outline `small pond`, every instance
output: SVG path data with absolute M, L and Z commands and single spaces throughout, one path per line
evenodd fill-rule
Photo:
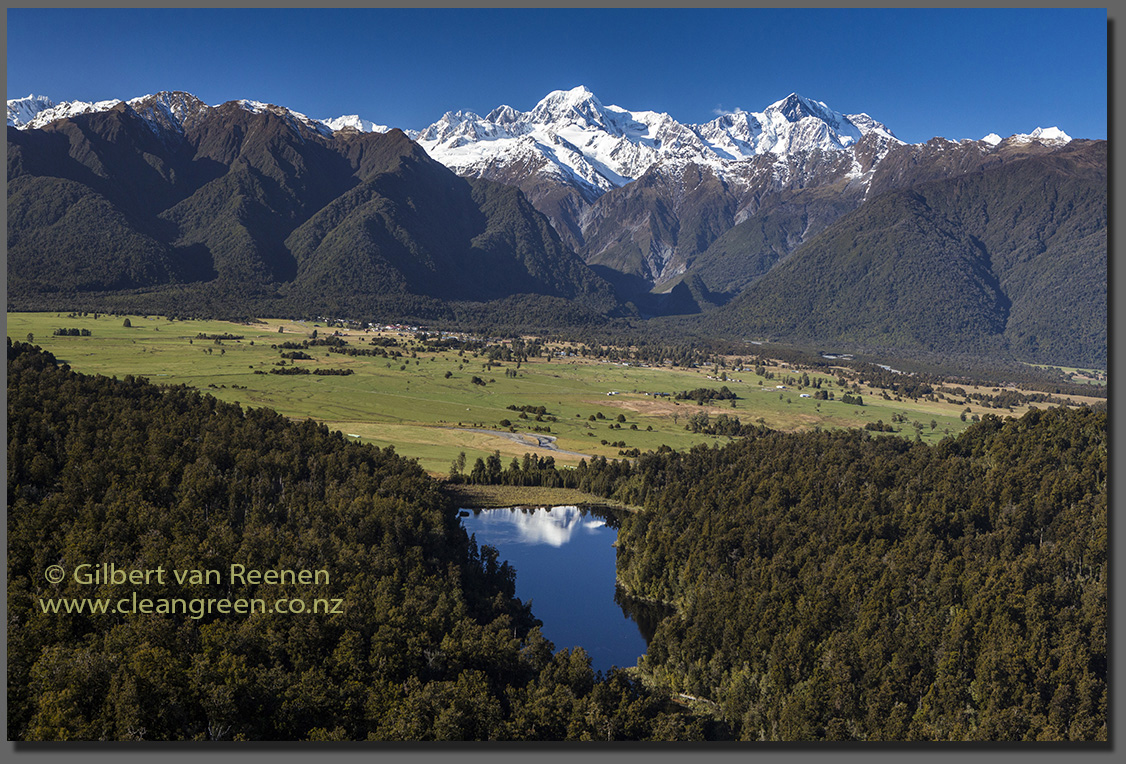
M 501 560 L 507 560 L 516 570 L 516 595 L 527 603 L 530 599 L 534 615 L 543 622 L 542 633 L 559 649 L 580 646 L 591 656 L 594 669 L 607 672 L 612 666 L 633 666 L 645 651 L 661 613 L 652 607 L 623 597 L 616 587 L 616 552 L 617 522 L 612 514 L 568 505 L 554 508 L 466 510 L 461 521 L 468 532 L 475 535 L 478 544 L 496 547 Z

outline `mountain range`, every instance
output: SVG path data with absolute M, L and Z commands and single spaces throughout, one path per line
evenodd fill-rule
M 701 325 L 730 335 L 936 349 L 949 342 L 989 352 L 1011 352 L 1035 361 L 1105 363 L 1106 296 L 1106 141 L 1073 140 L 1056 127 L 1021 135 L 907 144 L 868 114 L 846 114 L 794 93 L 758 112 L 731 112 L 702 125 L 681 124 L 666 114 L 608 106 L 582 87 L 551 93 L 527 113 L 502 105 L 485 116 L 452 111 L 421 131 L 392 129 L 356 115 L 317 120 L 283 107 L 244 100 L 210 107 L 188 93 L 166 92 L 125 101 L 55 103 L 37 96 L 9 101 L 9 297 L 102 293 L 208 285 L 209 289 L 304 309 L 353 309 L 412 296 L 439 313 L 451 301 L 536 300 L 546 314 L 579 305 L 583 316 L 703 313 Z
M 204 283 L 250 299 L 274 299 L 297 308 L 341 313 L 406 295 L 439 300 L 492 300 L 526 293 L 575 301 L 601 314 L 617 306 L 610 287 L 563 245 L 549 224 L 516 190 L 489 181 L 456 177 L 397 129 L 384 133 L 339 133 L 285 109 L 243 101 L 208 107 L 186 93 L 165 93 L 53 120 L 40 128 L 9 131 L 9 296 L 112 292 Z

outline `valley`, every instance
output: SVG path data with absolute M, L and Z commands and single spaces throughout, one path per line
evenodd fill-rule
M 315 120 L 284 105 L 167 90 L 125 100 L 55 102 L 44 95 L 8 100 L 7 200 L 9 739 L 922 741 L 1108 740 L 1108 142 L 1046 127 L 1000 135 L 905 142 L 875 117 L 792 93 L 758 111 L 714 107 L 683 122 L 664 112 L 609 105 L 582 85 L 510 106 L 458 108 L 420 129 L 367 113 Z M 123 568 L 332 570 L 315 595 L 348 605 L 321 619 L 308 611 L 241 614 L 71 608 L 119 596 L 64 574 L 97 561 Z M 301 593 L 203 578 L 141 594 L 212 602 Z M 558 627 L 589 619 L 614 628 L 576 633 Z
M 498 451 L 505 463 L 530 452 L 570 467 L 592 457 L 621 458 L 665 446 L 682 451 L 699 444 L 722 445 L 733 437 L 687 430 L 693 417 L 736 417 L 743 423 L 785 432 L 886 426 L 892 435 L 934 443 L 961 432 L 979 416 L 999 410 L 975 400 L 883 398 L 884 391 L 858 381 L 849 367 L 811 367 L 752 356 L 719 356 L 690 368 L 628 359 L 629 348 L 616 351 L 624 360 L 598 359 L 578 342 L 487 339 L 407 328 L 350 328 L 325 321 L 266 320 L 246 323 L 103 314 L 9 313 L 7 333 L 15 341 L 29 338 L 80 373 L 122 377 L 130 374 L 163 385 L 185 385 L 243 407 L 268 407 L 294 420 L 311 418 L 352 438 L 416 459 L 431 475 L 444 476 L 462 453 L 469 465 Z M 698 389 L 727 389 L 736 397 L 699 402 L 674 396 Z M 1078 405 L 1105 399 L 1070 394 L 1067 399 Z M 999 413 L 1020 417 L 1030 406 L 1018 404 Z M 863 406 L 841 401 L 844 395 L 860 396 Z M 834 401 L 813 398 L 822 391 L 834 394 Z M 53 334 L 59 328 L 76 330 L 77 336 Z M 329 337 L 337 345 L 309 344 Z M 542 414 L 517 409 L 544 407 Z M 347 355 L 376 351 L 388 355 Z
M 758 111 L 726 115 L 706 124 L 682 124 L 667 114 L 607 105 L 585 86 L 550 93 L 528 112 L 501 105 L 486 116 L 454 110 L 423 130 L 391 128 L 357 116 L 319 121 L 281 106 L 240 99 L 210 106 L 188 92 L 166 91 L 125 101 L 59 103 L 33 98 L 8 102 L 8 300 L 12 310 L 78 310 L 238 319 L 257 316 L 347 316 L 367 322 L 381 316 L 487 334 L 615 325 L 619 337 L 655 319 L 672 318 L 692 336 L 876 348 L 880 352 L 957 353 L 1074 367 L 1106 366 L 1107 142 L 1071 137 L 1056 127 L 999 137 L 905 143 L 867 113 L 846 114 L 794 93 Z

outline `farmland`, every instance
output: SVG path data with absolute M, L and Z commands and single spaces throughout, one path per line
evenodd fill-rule
M 583 356 L 578 346 L 545 342 L 538 353 L 516 361 L 490 360 L 488 350 L 505 342 L 453 339 L 454 347 L 438 348 L 410 329 L 345 329 L 320 322 L 260 321 L 249 324 L 101 314 L 9 313 L 7 333 L 13 340 L 31 340 L 79 372 L 109 376 L 142 376 L 157 384 L 186 385 L 243 407 L 270 407 L 293 419 L 311 418 L 347 435 L 417 459 L 429 472 L 445 475 L 462 452 L 468 462 L 498 451 L 506 462 L 529 452 L 552 456 L 559 465 L 572 465 L 592 456 L 615 458 L 667 446 L 678 450 L 727 442 L 732 438 L 686 430 L 692 415 L 725 416 L 783 431 L 859 427 L 878 422 L 892 425 L 898 435 L 933 443 L 964 429 L 975 415 L 998 411 L 948 400 L 893 400 L 843 377 L 843 371 L 796 370 L 777 361 L 750 368 L 748 358 L 726 358 L 700 368 L 613 362 Z M 726 386 L 736 398 L 708 401 L 676 400 L 677 392 Z M 834 393 L 832 401 L 808 397 L 816 390 Z M 864 406 L 841 401 L 845 394 L 861 396 Z M 304 343 L 332 337 L 336 347 Z

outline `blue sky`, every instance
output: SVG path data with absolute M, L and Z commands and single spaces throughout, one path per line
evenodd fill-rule
M 903 141 L 916 142 L 938 135 L 954 139 L 1030 131 L 1038 126 L 1058 126 L 1074 137 L 1107 138 L 1107 14 L 1105 9 L 901 10 L 631 9 L 506 10 L 434 9 L 425 10 L 9 9 L 7 13 L 8 98 L 40 93 L 56 100 L 129 98 L 162 90 L 186 90 L 212 104 L 241 97 L 280 104 L 320 119 L 352 113 L 391 126 L 421 128 L 437 120 L 445 110 L 468 109 L 482 114 L 503 103 L 526 111 L 551 90 L 587 85 L 605 104 L 667 112 L 682 123 L 706 122 L 723 110 L 758 110 L 794 91 L 847 113 L 863 111 L 888 125 Z

